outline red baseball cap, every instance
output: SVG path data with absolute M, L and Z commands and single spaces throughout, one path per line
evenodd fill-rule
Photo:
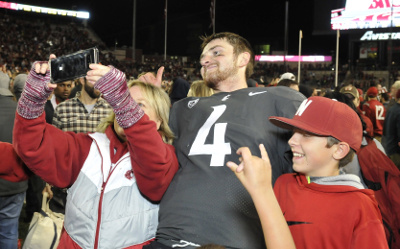
M 292 119 L 281 117 L 272 116 L 269 118 L 270 122 L 279 127 L 291 130 L 297 128 L 319 136 L 332 136 L 340 141 L 348 143 L 351 148 L 357 152 L 361 145 L 363 131 L 361 121 L 356 112 L 344 103 L 324 97 L 314 96 L 303 101 Z
M 367 91 L 367 93 L 366 91 L 367 96 L 373 97 L 377 97 L 378 95 L 378 89 L 375 87 L 370 87 Z

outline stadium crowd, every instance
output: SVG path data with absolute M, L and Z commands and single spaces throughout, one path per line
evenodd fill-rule
M 93 47 L 98 47 L 100 52 L 100 61 L 106 65 L 113 65 L 125 72 L 128 78 L 135 78 L 143 72 L 154 72 L 161 66 L 165 66 L 164 79 L 170 81 L 175 78 L 180 77 L 190 82 L 201 79 L 200 70 L 200 64 L 197 58 L 183 62 L 179 59 L 168 59 L 149 57 L 144 56 L 143 60 L 132 61 L 131 59 L 117 60 L 115 56 L 97 36 L 90 35 L 90 29 L 81 22 L 71 19 L 67 21 L 61 18 L 53 17 L 33 16 L 15 13 L 1 9 L 0 31 L 4 34 L 0 39 L 1 44 L 0 51 L 0 63 L 13 79 L 19 72 L 25 72 L 29 69 L 33 62 L 51 53 L 58 55 L 65 55 L 76 51 Z M 319 88 L 334 89 L 335 75 L 332 69 L 332 65 L 317 63 L 302 64 L 302 71 L 301 84 Z M 293 66 L 274 63 L 259 62 L 255 64 L 254 72 L 251 78 L 264 85 L 268 85 L 276 78 L 286 72 L 297 74 L 297 66 Z M 378 83 L 386 85 L 383 78 L 376 77 L 371 73 L 365 73 L 361 71 L 351 76 L 352 83 L 365 91 L 371 86 Z M 350 77 L 346 73 L 348 68 L 345 64 L 339 71 L 339 83 Z M 391 79 L 397 79 L 398 71 L 392 71 Z M 314 71 L 325 71 L 316 75 Z

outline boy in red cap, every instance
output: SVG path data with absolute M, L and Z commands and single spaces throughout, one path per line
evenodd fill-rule
M 292 119 L 281 117 L 269 117 L 270 121 L 277 126 L 294 132 L 289 142 L 293 155 L 293 169 L 298 173 L 281 175 L 276 182 L 273 191 L 271 183 L 271 167 L 267 152 L 262 144 L 260 147 L 262 158 L 253 156 L 248 148 L 244 147 L 238 149 L 237 153 L 242 156 L 240 165 L 228 161 L 227 166 L 231 168 L 249 192 L 253 199 L 262 223 L 266 242 L 269 248 L 280 248 L 286 239 L 290 241 L 292 235 L 296 248 L 388 248 L 380 212 L 372 190 L 364 189 L 358 176 L 341 172 L 340 168 L 350 162 L 355 152 L 360 149 L 362 138 L 362 125 L 357 113 L 345 104 L 334 100 L 322 97 L 310 97 L 302 103 L 295 115 Z M 278 234 L 273 226 L 277 226 L 282 229 L 285 236 L 273 237 Z M 277 200 L 282 211 L 278 212 L 274 206 Z M 282 222 L 282 212 L 287 223 L 286 228 Z M 290 228 L 291 236 L 285 233 L 287 226 Z

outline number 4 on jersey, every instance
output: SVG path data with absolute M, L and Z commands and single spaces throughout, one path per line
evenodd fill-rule
M 211 155 L 211 159 L 210 166 L 224 166 L 225 155 L 231 154 L 231 150 L 230 143 L 225 143 L 225 135 L 226 131 L 227 123 L 214 123 L 219 119 L 226 109 L 226 105 L 220 105 L 212 107 L 214 110 L 204 124 L 200 129 L 190 150 L 189 156 L 200 155 Z M 214 144 L 205 144 L 206 139 L 211 129 L 214 124 Z

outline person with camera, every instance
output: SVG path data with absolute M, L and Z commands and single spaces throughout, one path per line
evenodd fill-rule
M 96 64 L 91 64 L 86 76 L 89 83 L 101 92 L 103 97 L 113 107 L 113 115 L 104 126 L 104 132 L 84 133 L 65 132 L 45 122 L 44 103 L 57 84 L 50 84 L 49 62 L 35 62 L 28 77 L 25 88 L 18 104 L 14 132 L 14 148 L 30 169 L 44 180 L 54 186 L 68 189 L 64 229 L 58 248 L 141 248 L 154 239 L 158 220 L 158 203 L 169 185 L 178 168 L 174 147 L 170 144 L 173 136 L 168 126 L 169 98 L 160 88 L 142 83 L 135 83 L 129 88 L 126 82 L 125 74 L 113 67 Z M 54 59 L 56 55 L 51 55 L 49 59 Z

